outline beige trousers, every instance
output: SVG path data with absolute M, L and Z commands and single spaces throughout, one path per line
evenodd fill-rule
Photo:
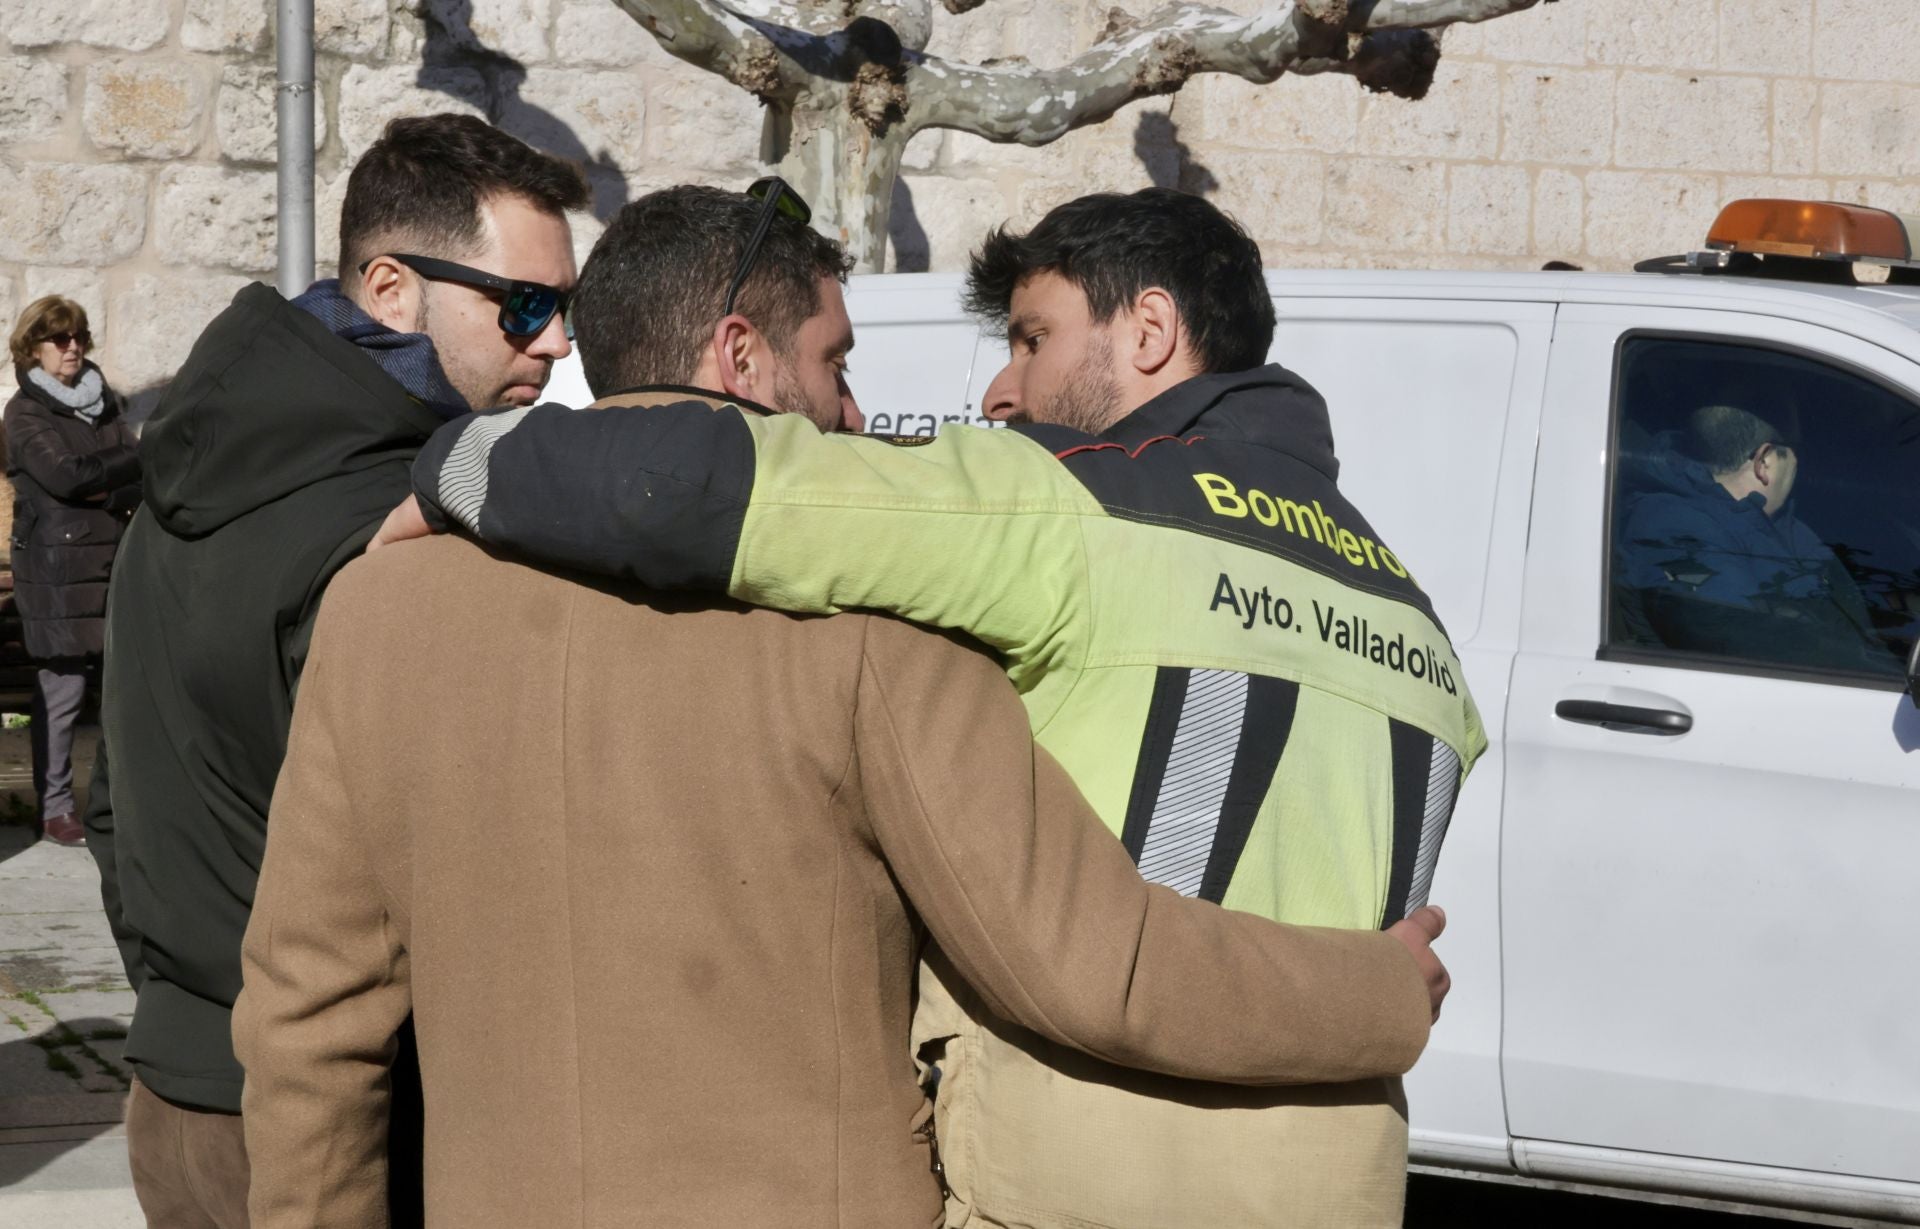
M 1404 1100 L 1398 1079 L 1280 1088 L 1250 1088 L 1179 1080 L 1111 1066 L 991 1018 L 936 953 L 922 966 L 914 1031 L 915 1055 L 941 1069 L 935 1104 L 938 1152 L 948 1186 L 947 1229 L 1245 1229 L 1256 1226 L 1399 1229 L 1404 1211 L 1407 1135 Z
M 128 1103 L 126 1121 L 129 1158 L 137 1197 L 150 1229 L 247 1229 L 247 1203 L 250 1175 L 241 1115 L 183 1107 L 163 1099 L 135 1079 Z

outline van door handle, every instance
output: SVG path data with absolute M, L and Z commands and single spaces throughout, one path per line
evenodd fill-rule
M 1567 699 L 1556 703 L 1555 713 L 1559 718 L 1574 722 L 1599 725 L 1603 728 L 1620 732 L 1674 736 L 1687 733 L 1694 722 L 1689 714 L 1669 710 L 1616 704 L 1602 701 Z

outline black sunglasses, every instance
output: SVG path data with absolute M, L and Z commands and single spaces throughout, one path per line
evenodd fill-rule
M 743 250 L 724 302 L 723 316 L 733 314 L 737 295 L 750 274 L 776 215 L 783 215 L 803 225 L 810 224 L 811 213 L 809 205 L 780 177 L 766 177 L 756 181 L 747 188 L 746 195 L 763 203 L 754 227 Z
M 505 333 L 519 338 L 538 335 L 557 313 L 562 313 L 567 338 L 572 340 L 572 324 L 563 317 L 571 293 L 542 283 L 509 279 L 454 262 L 402 253 L 387 253 L 388 257 L 430 279 L 454 282 L 495 292 L 503 296 L 497 325 Z M 363 263 L 358 267 L 362 275 L 375 257 Z
M 64 350 L 70 344 L 77 341 L 82 349 L 90 348 L 92 341 L 90 332 L 85 330 L 74 332 L 58 332 L 45 335 L 39 340 L 43 342 L 49 342 L 55 345 L 57 349 Z

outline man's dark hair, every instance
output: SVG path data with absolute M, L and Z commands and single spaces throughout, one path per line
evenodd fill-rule
M 596 397 L 643 385 L 691 384 L 724 306 L 726 291 L 763 206 L 744 194 L 705 186 L 681 185 L 650 193 L 625 206 L 614 218 L 585 261 L 573 299 L 572 319 L 585 377 Z M 799 326 L 820 311 L 819 279 L 830 277 L 844 281 L 852 263 L 840 245 L 798 221 L 777 213 L 734 305 L 764 335 L 777 353 L 788 354 Z
M 1751 411 L 1730 405 L 1715 404 L 1699 407 L 1688 418 L 1686 438 L 1687 453 L 1704 464 L 1715 474 L 1724 474 L 1739 468 L 1764 444 L 1793 446 L 1790 420 L 1786 430 L 1775 427 Z
M 1257 245 L 1233 219 L 1200 197 L 1154 187 L 1129 194 L 1089 194 L 1054 208 L 1030 231 L 1020 236 L 1002 227 L 991 232 L 970 263 L 965 302 L 968 311 L 1004 332 L 1015 287 L 1034 274 L 1051 271 L 1079 289 L 1086 297 L 1093 320 L 1106 323 L 1149 287 L 1165 289 L 1174 301 L 1201 371 L 1245 370 L 1265 363 L 1276 322 Z
M 474 116 L 447 113 L 392 120 L 351 171 L 342 209 L 340 232 L 340 278 L 350 283 L 362 262 L 392 250 L 452 259 L 478 249 L 483 236 L 482 204 L 497 196 L 517 196 L 554 215 L 585 208 L 590 196 L 582 174 L 568 163 L 539 151 Z

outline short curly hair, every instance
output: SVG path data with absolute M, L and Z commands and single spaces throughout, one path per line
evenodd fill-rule
M 59 295 L 46 295 L 28 305 L 11 334 L 10 349 L 15 368 L 29 368 L 36 365 L 35 348 L 53 334 L 64 332 L 79 334 L 89 333 L 88 314 L 77 302 Z
M 572 302 L 575 337 L 588 387 L 598 398 L 620 390 L 656 384 L 693 384 L 703 349 L 722 313 L 728 285 L 762 212 L 762 203 L 743 193 L 696 185 L 679 185 L 652 192 L 624 206 L 609 224 L 583 266 Z M 774 214 L 752 271 L 735 304 L 782 356 L 790 352 L 798 327 L 822 310 L 819 281 L 828 277 L 843 283 L 852 264 L 841 245 L 794 218 Z

